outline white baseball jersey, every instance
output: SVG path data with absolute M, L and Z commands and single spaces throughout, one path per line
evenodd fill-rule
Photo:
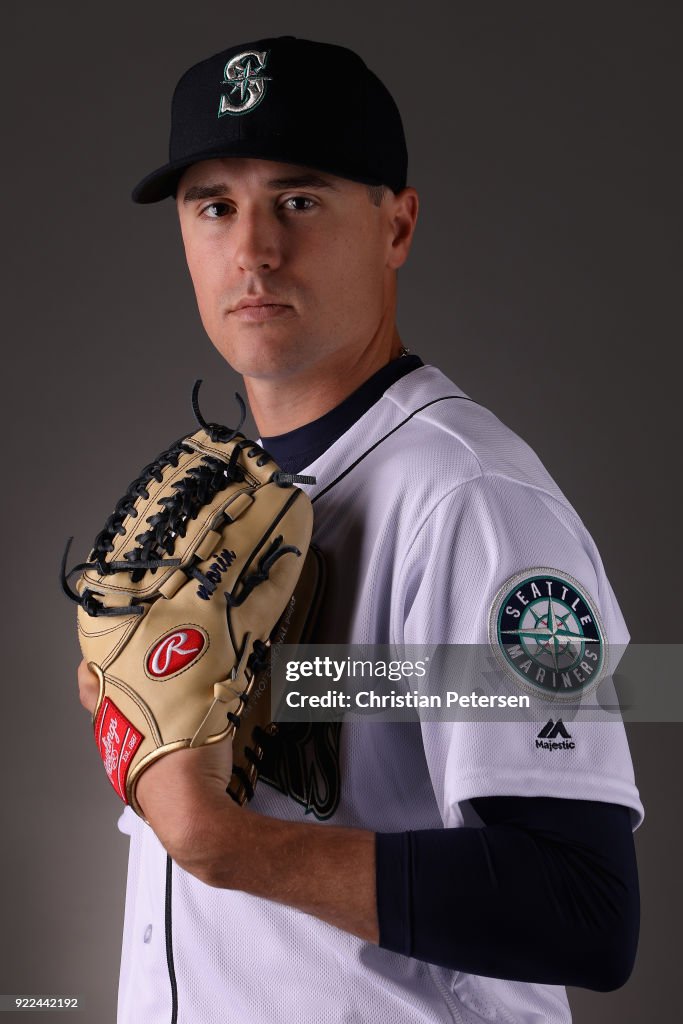
M 487 644 L 492 610 L 504 595 L 500 616 L 517 601 L 521 617 L 532 607 L 536 582 L 573 588 L 563 604 L 594 612 L 610 644 L 626 644 L 629 636 L 594 543 L 569 503 L 529 447 L 487 410 L 471 401 L 436 368 L 426 365 L 403 377 L 305 472 L 315 476 L 315 541 L 326 556 L 330 572 L 319 642 L 393 644 Z M 239 892 L 210 888 L 173 865 L 171 905 L 166 907 L 166 854 L 149 828 L 127 808 L 119 823 L 131 842 L 119 1000 L 118 1024 L 169 1024 L 172 1001 L 166 941 L 172 942 L 179 1024 L 403 1024 L 499 1021 L 564 1023 L 571 1018 L 564 987 L 497 980 L 454 972 L 378 948 L 299 911 Z M 463 825 L 466 800 L 486 795 L 539 796 L 605 801 L 630 807 L 635 828 L 643 815 L 622 723 L 572 723 L 573 746 L 536 745 L 538 722 L 466 722 L 386 723 L 355 721 L 303 730 L 277 774 L 260 782 L 252 808 L 276 817 L 394 832 Z

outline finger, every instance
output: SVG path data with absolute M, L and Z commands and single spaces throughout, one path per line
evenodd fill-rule
M 99 695 L 100 684 L 97 675 L 90 669 L 87 661 L 84 658 L 79 665 L 77 674 L 80 700 L 84 708 L 89 711 L 91 715 L 94 714 L 95 709 Z

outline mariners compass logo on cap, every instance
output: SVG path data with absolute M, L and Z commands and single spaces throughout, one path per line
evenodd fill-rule
M 494 652 L 503 666 L 536 695 L 553 699 L 574 699 L 594 688 L 604 673 L 605 663 L 605 633 L 594 603 L 580 583 L 568 574 L 547 568 L 534 568 L 508 579 L 494 599 L 489 618 L 489 636 Z
M 237 116 L 255 109 L 262 101 L 266 92 L 266 83 L 271 79 L 263 74 L 270 51 L 246 50 L 232 57 L 224 67 L 223 83 L 231 86 L 230 91 L 222 93 L 218 111 L 218 117 L 229 115 Z

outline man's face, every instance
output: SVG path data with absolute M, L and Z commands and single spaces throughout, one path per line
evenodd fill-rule
M 360 356 L 393 311 L 396 267 L 406 259 L 408 245 L 397 245 L 392 192 L 378 208 L 370 200 L 365 185 L 295 165 L 247 158 L 225 158 L 196 163 L 185 172 L 178 185 L 177 204 L 185 250 L 202 321 L 213 344 L 236 371 L 247 377 L 282 379 L 298 374 L 334 373 Z

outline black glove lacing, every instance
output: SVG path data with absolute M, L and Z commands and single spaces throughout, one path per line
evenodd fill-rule
M 183 478 L 173 483 L 174 494 L 158 499 L 161 510 L 146 518 L 147 528 L 135 537 L 136 547 L 124 553 L 122 561 L 108 561 L 107 557 L 114 549 L 114 537 L 127 534 L 122 524 L 126 518 L 139 516 L 134 504 L 138 498 L 148 499 L 151 480 L 162 483 L 164 469 L 169 466 L 176 468 L 183 453 L 191 454 L 195 450 L 185 442 L 192 435 L 184 435 L 143 469 L 128 487 L 94 541 L 89 559 L 67 571 L 66 565 L 72 538 L 67 542 L 61 565 L 60 580 L 63 592 L 92 616 L 142 614 L 145 609 L 135 600 L 125 607 L 107 607 L 87 588 L 81 596 L 70 587 L 69 580 L 76 573 L 94 569 L 102 576 L 129 570 L 132 582 L 139 582 L 146 572 L 180 565 L 180 559 L 168 558 L 173 554 L 176 538 L 186 536 L 187 526 L 216 495 L 233 483 L 245 481 L 245 472 L 239 464 L 240 453 L 246 449 L 247 457 L 257 459 L 256 466 L 263 467 L 272 457 L 252 441 L 242 438 L 234 447 L 227 462 L 212 455 L 203 456 L 199 465 L 190 468 Z M 238 425 L 233 429 L 206 421 L 199 408 L 198 395 L 202 380 L 196 380 L 192 394 L 192 406 L 196 419 L 214 443 L 226 443 L 238 437 L 246 415 L 245 403 L 236 392 L 240 413 Z M 277 551 L 283 540 L 279 536 L 261 559 L 257 572 L 245 579 L 242 591 L 237 599 L 226 595 L 230 606 L 240 605 L 254 587 L 265 580 L 276 559 L 288 552 L 300 553 L 295 547 L 286 546 Z M 270 480 L 279 486 L 288 486 L 294 483 L 314 483 L 316 479 L 275 471 Z
M 260 726 L 256 725 L 252 728 L 251 737 L 256 747 L 245 745 L 244 752 L 246 759 L 257 767 L 263 759 L 265 748 L 273 737 Z M 267 667 L 269 656 L 269 646 L 261 640 L 255 639 L 253 646 L 253 650 L 247 662 L 247 666 L 252 674 L 256 675 Z M 254 794 L 254 788 L 248 774 L 241 765 L 233 764 L 232 774 L 238 778 L 244 788 L 247 800 L 251 800 Z M 246 722 L 239 715 L 229 711 L 227 717 L 237 730 Z M 249 700 L 248 693 L 244 692 L 239 695 L 239 700 L 246 706 Z M 230 790 L 229 785 L 225 791 L 238 803 L 238 798 Z
M 293 553 L 300 557 L 301 552 L 295 545 L 283 545 L 283 537 L 280 535 L 274 539 L 269 547 L 259 560 L 257 571 L 245 577 L 242 583 L 242 589 L 237 597 L 227 593 L 225 595 L 228 606 L 232 608 L 241 605 L 254 588 L 266 580 L 273 565 L 279 558 L 288 553 Z

